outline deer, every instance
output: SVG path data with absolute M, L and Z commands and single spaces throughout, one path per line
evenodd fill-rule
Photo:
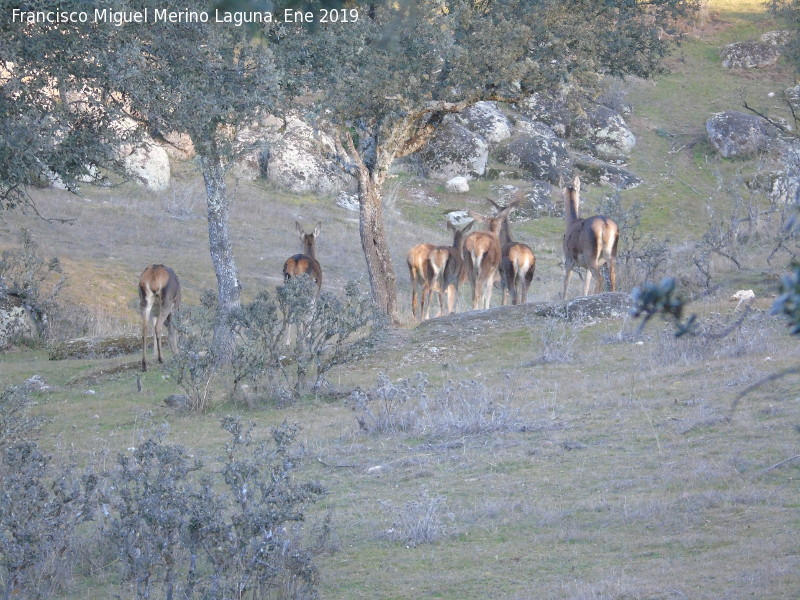
M 161 332 L 164 324 L 168 329 L 168 341 L 173 354 L 178 353 L 177 332 L 172 319 L 174 313 L 179 309 L 181 300 L 181 290 L 178 278 L 172 269 L 161 264 L 152 264 L 145 269 L 139 279 L 139 293 L 142 322 L 142 371 L 147 371 L 146 354 L 146 341 L 151 312 L 157 297 L 160 303 L 159 317 L 153 318 L 154 342 L 154 353 L 159 363 L 163 363 L 161 344 Z
M 429 253 L 425 265 L 425 286 L 423 292 L 423 306 L 425 306 L 425 320 L 429 319 L 431 302 L 430 297 L 433 291 L 437 291 L 439 299 L 439 310 L 436 316 L 447 315 L 453 312 L 458 288 L 464 280 L 463 265 L 463 253 L 464 235 L 473 226 L 474 221 L 469 222 L 466 226 L 459 229 L 448 220 L 447 227 L 454 235 L 452 246 L 442 246 L 434 247 Z M 447 304 L 445 309 L 444 297 L 446 293 L 447 299 Z
M 411 248 L 407 254 L 406 260 L 409 271 L 412 289 L 412 316 L 417 321 L 424 311 L 424 305 L 427 293 L 426 264 L 431 251 L 437 247 L 433 244 L 429 243 L 421 243 Z M 421 286 L 422 292 L 421 297 L 418 293 L 418 286 Z
M 289 279 L 306 273 L 316 284 L 317 288 L 316 296 L 319 296 L 322 284 L 322 270 L 320 264 L 316 258 L 316 241 L 320 234 L 321 228 L 321 222 L 319 222 L 311 233 L 306 233 L 301 225 L 295 221 L 296 228 L 302 244 L 302 252 L 292 256 L 285 261 L 283 268 L 284 281 L 288 281 Z
M 532 281 L 536 264 L 536 258 L 532 249 L 526 244 L 512 240 L 508 218 L 504 218 L 498 235 L 501 245 L 501 261 L 499 269 L 500 274 L 503 306 L 507 305 L 510 297 L 512 305 L 523 304 L 527 302 L 527 293 Z M 489 198 L 485 198 L 498 213 L 502 212 L 506 207 L 500 205 Z
M 572 184 L 565 187 L 564 192 L 566 228 L 563 240 L 563 248 L 565 260 L 565 275 L 562 298 L 566 299 L 572 272 L 577 267 L 586 269 L 583 295 L 588 296 L 592 277 L 596 278 L 596 293 L 603 292 L 604 280 L 600 272 L 601 265 L 608 264 L 610 291 L 616 291 L 616 275 L 615 264 L 619 232 L 617 224 L 609 217 L 598 215 L 580 219 L 580 178 L 576 176 Z
M 466 211 L 474 220 L 483 222 L 487 226 L 487 231 L 477 231 L 470 233 L 464 241 L 463 250 L 463 255 L 466 271 L 472 287 L 472 300 L 473 310 L 479 309 L 481 305 L 486 309 L 490 307 L 492 291 L 494 283 L 502 257 L 502 247 L 498 236 L 504 220 L 517 205 L 517 200 L 506 207 L 493 217 L 488 217 L 473 211 Z

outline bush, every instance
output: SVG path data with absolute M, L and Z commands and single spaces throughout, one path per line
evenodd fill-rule
M 40 329 L 40 335 L 44 338 L 50 334 L 49 319 L 57 309 L 56 299 L 66 282 L 59 260 L 55 258 L 46 260 L 42 257 L 38 246 L 27 229 L 22 229 L 19 234 L 20 248 L 3 251 L 0 257 L 0 294 L 16 296 L 31 313 Z
M 29 399 L 24 390 L 19 388 L 8 388 L 0 398 L 0 596 L 5 600 L 12 598 L 50 598 L 60 595 L 69 582 L 75 559 L 79 525 L 91 519 L 95 510 L 95 493 L 99 479 L 93 474 L 76 477 L 70 467 L 53 468 L 50 458 L 43 453 L 35 442 L 27 439 L 38 425 L 38 421 L 27 417 L 25 412 Z
M 421 544 L 432 544 L 448 534 L 444 523 L 445 519 L 452 521 L 454 516 L 447 511 L 446 497 L 441 495 L 435 496 L 430 496 L 424 491 L 419 494 L 418 499 L 406 502 L 403 509 L 399 510 L 391 503 L 383 503 L 383 507 L 386 512 L 394 513 L 392 526 L 385 530 L 390 540 L 404 543 L 408 547 L 415 547 Z
M 510 410 L 506 405 L 507 398 L 497 396 L 484 383 L 473 380 L 449 381 L 441 388 L 429 394 L 427 378 L 419 372 L 415 377 L 392 382 L 385 374 L 379 374 L 375 389 L 368 392 L 356 391 L 348 399 L 355 412 L 360 428 L 369 434 L 405 432 L 421 435 L 445 436 L 454 435 L 472 435 L 504 431 L 523 430 L 526 425 L 520 418 L 518 412 Z
M 244 425 L 239 419 L 225 418 L 221 424 L 232 437 L 226 445 L 219 470 L 212 473 L 202 472 L 203 463 L 193 458 L 183 446 L 166 444 L 160 435 L 147 439 L 130 455 L 120 455 L 118 469 L 112 473 L 104 498 L 110 514 L 105 526 L 105 539 L 121 559 L 124 580 L 133 586 L 132 593 L 137 598 L 148 598 L 159 588 L 165 598 L 204 599 L 242 598 L 263 599 L 276 597 L 315 598 L 316 572 L 311 551 L 297 547 L 287 525 L 303 521 L 305 505 L 315 500 L 323 491 L 317 483 L 295 483 L 293 474 L 302 457 L 293 449 L 298 429 L 285 424 L 272 430 L 273 445 L 253 438 L 253 425 Z

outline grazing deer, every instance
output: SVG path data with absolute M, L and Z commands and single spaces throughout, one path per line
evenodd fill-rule
M 436 248 L 435 244 L 427 243 L 423 243 L 415 246 L 410 249 L 407 255 L 407 263 L 409 271 L 412 289 L 412 314 L 415 320 L 419 319 L 423 313 L 427 290 L 426 265 L 430 252 Z M 418 284 L 422 289 L 422 295 L 418 296 Z
M 154 341 L 154 352 L 159 363 L 163 363 L 161 348 L 161 334 L 162 326 L 166 323 L 168 330 L 168 342 L 173 353 L 178 353 L 177 336 L 177 331 L 174 326 L 172 316 L 180 308 L 181 294 L 180 283 L 175 273 L 172 269 L 161 264 L 154 264 L 147 267 L 140 276 L 139 285 L 140 308 L 142 317 L 142 371 L 147 371 L 146 358 L 146 338 L 152 309 L 156 298 L 160 300 L 160 310 L 157 319 L 153 317 Z
M 284 280 L 287 281 L 292 277 L 300 275 L 305 273 L 317 284 L 317 296 L 319 295 L 322 283 L 322 270 L 320 265 L 316 258 L 316 242 L 321 230 L 321 222 L 319 222 L 311 233 L 306 234 L 302 226 L 296 221 L 296 228 L 302 243 L 303 252 L 299 254 L 296 254 L 287 259 L 283 267 Z
M 501 280 L 501 287 L 504 306 L 508 304 L 510 291 L 511 303 L 514 305 L 527 303 L 527 292 L 531 284 L 535 270 L 536 260 L 534 253 L 527 244 L 512 241 L 508 218 L 504 218 L 498 235 L 501 245 L 501 261 L 499 269 Z M 491 203 L 498 213 L 502 212 L 505 208 L 488 198 L 485 199 Z M 512 205 L 516 206 L 519 201 L 517 201 Z
M 580 179 L 576 176 L 572 184 L 564 188 L 566 229 L 563 239 L 563 246 L 565 261 L 565 276 L 563 290 L 563 299 L 566 299 L 572 272 L 577 267 L 586 269 L 583 296 L 588 295 L 592 276 L 596 278 L 596 293 L 601 293 L 604 283 L 600 268 L 603 264 L 608 264 L 610 287 L 611 291 L 616 291 L 616 278 L 615 263 L 619 233 L 617 224 L 610 218 L 603 216 L 594 216 L 584 219 L 580 218 Z
M 464 242 L 463 249 L 463 255 L 465 266 L 472 288 L 473 310 L 477 310 L 481 305 L 488 310 L 490 306 L 492 290 L 502 256 L 502 247 L 498 236 L 504 220 L 516 206 L 518 202 L 514 202 L 505 208 L 493 217 L 488 217 L 472 211 L 467 212 L 474 220 L 483 222 L 487 227 L 487 231 L 477 231 L 468 235 Z
M 464 235 L 473 226 L 474 220 L 460 229 L 448 221 L 446 226 L 454 235 L 452 246 L 438 246 L 430 250 L 425 266 L 425 286 L 423 290 L 423 306 L 425 306 L 425 320 L 430 318 L 431 293 L 437 290 L 439 299 L 439 310 L 436 316 L 447 315 L 453 312 L 458 288 L 463 281 L 463 253 Z M 444 294 L 447 294 L 447 308 L 444 309 Z

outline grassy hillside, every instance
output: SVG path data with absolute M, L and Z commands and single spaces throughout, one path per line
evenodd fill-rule
M 711 330 L 718 330 L 738 314 L 729 295 L 743 287 L 756 290 L 755 310 L 738 331 L 723 339 L 678 339 L 660 322 L 651 323 L 640 340 L 630 335 L 637 325 L 624 317 L 569 321 L 537 317 L 534 304 L 459 315 L 392 330 L 372 353 L 328 374 L 335 391 L 286 406 L 244 407 L 221 403 L 204 415 L 175 413 L 162 399 L 181 390 L 157 369 L 140 375 L 141 392 L 137 391 L 138 357 L 51 362 L 45 351 L 24 349 L 0 355 L 0 388 L 40 375 L 51 387 L 34 393 L 34 412 L 48 418 L 38 440 L 56 459 L 109 468 L 115 452 L 129 453 L 145 433 L 168 424 L 168 438 L 207 458 L 218 454 L 226 436 L 217 423 L 223 415 L 245 412 L 261 436 L 285 420 L 299 424 L 306 457 L 298 477 L 318 480 L 328 491 L 306 514 L 305 540 L 313 543 L 328 518 L 328 540 L 317 559 L 322 599 L 491 598 L 509 600 L 792 598 L 800 591 L 800 543 L 798 539 L 798 382 L 796 374 L 757 387 L 739 401 L 737 396 L 767 375 L 797 365 L 800 353 L 779 319 L 766 315 L 787 255 L 765 262 L 773 243 L 764 235 L 748 239 L 742 249 L 742 270 L 720 257 L 713 259 L 713 287 L 689 306 Z M 741 89 L 752 104 L 780 111 L 779 94 L 794 81 L 786 64 L 756 72 L 726 72 L 719 64 L 720 46 L 776 28 L 757 0 L 709 1 L 707 15 L 669 61 L 670 73 L 651 81 L 629 81 L 630 118 L 638 142 L 629 165 L 646 183 L 622 194 L 623 207 L 642 202 L 642 232 L 669 239 L 673 272 L 698 289 L 690 254 L 709 226 L 708 206 L 722 221 L 729 220 L 739 181 L 763 167 L 756 161 L 719 161 L 704 140 L 705 121 L 711 113 L 741 107 Z M 8 213 L 0 223 L 0 247 L 13 247 L 19 227 L 28 227 L 46 254 L 62 258 L 69 278 L 65 299 L 92 309 L 98 334 L 136 327 L 136 280 L 145 264 L 168 263 L 180 274 L 186 304 L 196 304 L 203 290 L 215 286 L 207 246 L 202 180 L 191 164 L 181 164 L 168 194 L 155 195 L 133 186 L 86 190 L 81 198 L 50 190 L 34 192 L 41 214 L 71 220 L 67 224 Z M 365 276 L 356 216 L 335 206 L 330 198 L 286 195 L 263 182 L 238 184 L 230 225 L 246 298 L 279 282 L 283 260 L 300 249 L 292 221 L 323 224 L 318 250 L 327 288 L 339 291 L 348 280 Z M 403 304 L 409 304 L 404 252 L 418 241 L 448 241 L 440 217 L 443 208 L 486 208 L 482 196 L 502 182 L 480 182 L 467 198 L 405 175 L 393 181 L 387 218 Z M 514 224 L 516 237 L 533 245 L 539 260 L 530 302 L 550 302 L 560 295 L 561 220 L 544 219 Z M 373 390 L 382 372 L 407 399 L 405 405 L 387 403 L 390 416 L 414 412 L 412 426 L 361 429 L 359 409 L 343 399 L 353 389 Z M 98 599 L 132 594 L 119 580 L 117 564 L 89 547 L 73 579 L 70 597 Z M 403 386 L 419 372 L 428 379 L 425 396 Z M 600 202 L 602 189 L 587 190 L 587 203 Z

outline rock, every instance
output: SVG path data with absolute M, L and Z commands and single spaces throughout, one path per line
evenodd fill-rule
M 615 161 L 624 160 L 630 155 L 636 143 L 636 139 L 620 114 L 610 108 L 600 105 L 594 105 L 585 117 L 575 119 L 570 128 L 568 137 L 579 139 L 589 146 L 585 149 L 602 160 L 611 160 Z
M 110 357 L 141 352 L 141 336 L 134 334 L 121 335 L 99 338 L 79 338 L 59 343 L 53 346 L 49 352 L 49 360 L 100 358 Z
M 585 181 L 589 183 L 606 186 L 621 190 L 634 188 L 641 184 L 642 180 L 638 176 L 624 168 L 617 165 L 608 163 L 589 156 L 580 154 L 581 155 L 573 155 L 573 165 L 584 174 Z
M 457 210 L 446 213 L 446 218 L 449 223 L 459 229 L 466 225 L 474 220 L 465 210 Z
M 188 134 L 176 132 L 171 132 L 163 135 L 161 143 L 169 158 L 177 160 L 192 160 L 196 155 L 196 151 L 192 141 Z
M 781 48 L 771 43 L 766 43 L 749 41 L 730 44 L 724 47 L 721 53 L 723 67 L 730 68 L 761 68 L 775 64 L 781 57 Z
M 164 404 L 173 409 L 177 411 L 185 411 L 189 410 L 189 398 L 187 395 L 177 394 L 172 394 L 164 399 Z
M 445 186 L 448 191 L 455 193 L 464 193 L 469 192 L 469 179 L 464 176 L 458 176 L 452 178 L 446 182 Z
M 563 202 L 555 202 L 553 198 L 553 188 L 549 182 L 541 180 L 535 180 L 530 183 L 530 189 L 526 190 L 513 185 L 503 185 L 497 190 L 500 204 L 507 205 L 520 194 L 524 195 L 524 200 L 510 216 L 513 221 L 522 222 L 543 217 L 563 217 L 564 211 Z
M 6 348 L 12 344 L 14 340 L 25 339 L 36 339 L 40 337 L 46 325 L 46 317 L 38 315 L 19 295 L 8 291 L 0 281 L 0 349 Z
M 584 296 L 547 306 L 536 312 L 536 314 L 542 316 L 564 318 L 569 320 L 582 319 L 616 318 L 628 316 L 633 303 L 630 295 L 623 292 L 607 292 L 588 296 Z
M 785 92 L 785 98 L 792 108 L 796 113 L 800 112 L 800 85 L 794 87 L 786 89 Z
M 713 148 L 721 155 L 726 158 L 741 158 L 750 157 L 768 149 L 772 135 L 767 122 L 760 117 L 736 111 L 728 111 L 712 115 L 706 122 L 706 129 L 709 141 Z
M 335 144 L 333 139 L 322 131 L 315 129 L 299 118 L 292 118 L 287 121 L 285 129 L 280 139 L 273 142 L 262 152 L 261 159 L 268 179 L 277 185 L 295 193 L 332 194 L 345 189 L 352 191 L 357 183 L 354 178 L 344 173 L 335 163 L 333 158 L 336 154 Z
M 537 135 L 526 133 L 517 133 L 500 145 L 493 154 L 496 159 L 506 165 L 513 168 L 521 168 L 529 172 L 536 179 L 549 181 L 553 183 L 557 182 L 560 175 L 568 170 L 569 159 L 565 142 L 554 135 Z
M 169 188 L 171 173 L 168 154 L 163 147 L 150 140 L 136 147 L 124 158 L 123 162 L 126 173 L 135 181 L 153 191 L 163 191 Z
M 754 299 L 755 297 L 753 290 L 739 290 L 731 296 L 730 301 L 736 301 L 740 304 L 743 302 L 748 302 Z
M 336 197 L 336 205 L 349 211 L 358 213 L 360 210 L 360 202 L 357 194 L 349 193 L 345 191 L 341 191 Z
M 800 201 L 800 176 L 797 174 L 784 173 L 779 175 L 773 180 L 769 195 L 771 201 L 777 205 L 794 205 Z
M 488 145 L 486 141 L 463 126 L 453 122 L 444 122 L 419 153 L 422 164 L 427 176 L 434 179 L 447 180 L 454 177 L 467 175 L 480 176 L 485 172 L 488 156 Z
M 792 32 L 785 30 L 779 30 L 777 31 L 772 31 L 764 33 L 759 38 L 761 42 L 772 45 L 781 46 L 786 45 L 791 40 Z
M 480 136 L 491 145 L 496 144 L 511 136 L 512 125 L 510 120 L 500 110 L 494 102 L 478 102 L 461 112 L 456 118 L 457 122 L 472 132 Z
M 518 107 L 521 113 L 525 116 L 535 121 L 538 121 L 547 125 L 560 137 L 566 137 L 568 128 L 572 118 L 569 110 L 563 100 L 553 98 L 547 95 L 537 92 L 524 100 Z

